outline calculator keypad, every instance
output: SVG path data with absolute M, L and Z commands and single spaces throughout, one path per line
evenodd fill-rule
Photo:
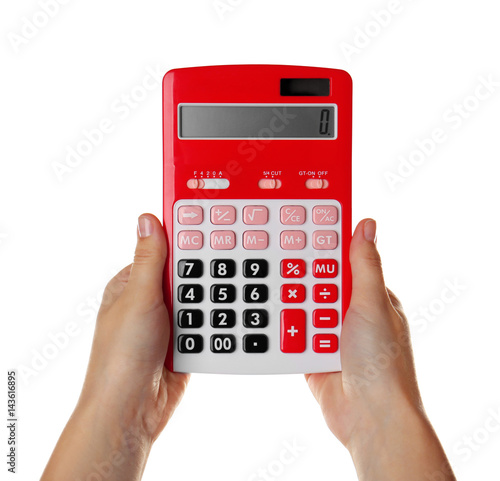
M 174 243 L 173 247 L 174 271 L 173 287 L 174 341 L 174 370 L 183 372 L 255 373 L 318 372 L 340 370 L 339 340 L 341 325 L 341 276 L 342 268 L 341 205 L 335 201 L 315 200 L 266 200 L 254 201 L 217 199 L 213 201 L 182 200 L 174 205 Z

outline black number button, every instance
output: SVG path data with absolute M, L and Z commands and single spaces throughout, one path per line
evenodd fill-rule
M 215 328 L 231 328 L 235 326 L 236 322 L 236 318 L 235 311 L 231 309 L 217 309 L 211 311 L 211 326 Z
M 219 259 L 211 261 L 211 276 L 217 278 L 231 278 L 235 276 L 236 266 L 234 260 L 228 259 Z
M 203 339 L 201 335 L 180 335 L 178 338 L 178 349 L 180 353 L 200 353 L 203 349 Z
M 236 289 L 234 285 L 228 284 L 216 284 L 211 286 L 211 301 L 215 303 L 231 303 L 235 301 L 236 295 Z
M 263 309 L 246 309 L 243 314 L 243 323 L 244 327 L 249 328 L 262 328 L 268 326 L 268 312 Z
M 236 341 L 235 336 L 231 335 L 211 335 L 211 348 L 212 352 L 217 353 L 230 353 L 235 351 L 236 347 Z
M 201 260 L 195 259 L 191 259 L 187 260 L 180 260 L 178 263 L 178 276 L 182 278 L 200 278 L 203 274 L 203 264 Z
M 257 303 L 266 302 L 268 299 L 268 287 L 263 284 L 255 284 L 253 285 L 245 285 L 243 289 L 243 298 L 245 302 L 250 303 Z
M 184 328 L 200 328 L 203 324 L 203 312 L 199 309 L 183 309 L 178 312 L 178 323 L 179 327 Z
M 203 287 L 198 284 L 187 284 L 178 286 L 178 298 L 179 302 L 184 303 L 200 303 L 203 299 Z
M 245 260 L 243 263 L 243 273 L 245 277 L 250 278 L 262 278 L 267 277 L 269 268 L 267 260 L 261 259 L 252 259 L 250 260 Z
M 262 353 L 268 351 L 268 336 L 261 334 L 250 334 L 243 337 L 243 351 L 250 353 Z

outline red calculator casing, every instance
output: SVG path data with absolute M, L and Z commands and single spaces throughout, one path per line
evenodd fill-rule
M 175 69 L 168 71 L 163 80 L 163 118 L 164 198 L 163 221 L 169 247 L 169 252 L 164 275 L 164 294 L 173 330 L 173 302 L 172 283 L 174 268 L 172 256 L 173 228 L 173 206 L 180 199 L 247 199 L 253 201 L 260 199 L 335 199 L 342 205 L 342 214 L 342 322 L 349 304 L 351 291 L 351 272 L 349 264 L 349 248 L 352 230 L 351 216 L 352 78 L 344 70 L 312 67 L 273 65 L 225 65 Z M 178 135 L 178 105 L 183 103 L 272 104 L 313 104 L 332 103 L 337 105 L 337 136 L 336 140 L 272 139 L 216 139 L 180 139 Z M 280 96 L 280 82 L 281 78 L 330 78 L 330 96 Z M 188 180 L 195 178 L 211 178 L 211 176 L 229 179 L 230 184 L 227 189 L 188 189 Z M 262 189 L 258 187 L 260 179 L 273 177 L 271 172 L 282 172 L 273 178 L 281 180 L 281 187 L 276 189 Z M 319 176 L 328 181 L 328 187 L 316 190 L 306 188 L 306 180 Z M 173 372 L 173 336 L 171 334 L 166 362 L 167 367 Z

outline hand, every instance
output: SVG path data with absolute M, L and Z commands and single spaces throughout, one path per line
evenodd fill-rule
M 407 321 L 399 301 L 385 286 L 380 259 L 376 246 L 376 222 L 368 218 L 357 226 L 351 242 L 350 259 L 353 281 L 351 302 L 344 321 L 341 337 L 341 354 L 342 372 L 307 374 L 306 379 L 323 412 L 328 427 L 351 452 L 360 480 L 423 480 L 425 475 L 443 474 L 435 479 L 450 480 L 455 479 L 439 442 L 425 414 L 417 383 Z
M 134 263 L 121 271 L 107 285 L 97 320 L 93 344 L 85 382 L 75 411 L 61 437 L 41 480 L 85 478 L 91 473 L 105 470 L 107 480 L 133 480 L 140 479 L 151 446 L 171 417 L 183 394 L 190 375 L 169 372 L 164 365 L 170 334 L 170 327 L 162 289 L 163 273 L 167 248 L 163 229 L 156 217 L 148 214 L 139 218 L 138 237 Z

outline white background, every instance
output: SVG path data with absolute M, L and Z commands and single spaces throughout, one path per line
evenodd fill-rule
M 121 97 L 141 84 L 148 71 L 200 65 L 244 63 L 277 63 L 343 68 L 354 78 L 353 218 L 374 217 L 379 222 L 378 240 L 388 285 L 399 295 L 411 320 L 417 370 L 425 407 L 461 480 L 499 479 L 500 432 L 489 414 L 500 410 L 499 374 L 499 173 L 500 82 L 498 8 L 494 0 L 401 0 L 388 25 L 376 27 L 372 13 L 388 8 L 390 1 L 231 0 L 236 5 L 220 17 L 211 0 L 170 1 L 68 0 L 42 28 L 24 27 L 33 38 L 21 38 L 25 18 L 44 20 L 38 0 L 4 2 L 1 10 L 0 277 L 3 370 L 36 364 L 35 375 L 19 378 L 19 480 L 38 478 L 78 397 L 88 357 L 96 313 L 95 303 L 108 279 L 133 259 L 137 215 L 146 212 L 162 215 L 162 160 L 161 89 L 158 84 L 133 108 L 123 110 Z M 274 467 L 280 474 L 270 479 L 357 479 L 348 453 L 327 428 L 302 376 L 235 376 L 195 375 L 178 411 L 152 450 L 144 480 L 248 480 L 262 468 Z M 67 150 L 85 138 L 82 131 L 97 128 L 102 119 L 110 118 L 114 130 L 59 181 L 52 163 L 64 163 Z M 391 191 L 385 175 L 397 171 L 401 156 L 406 158 L 436 127 L 444 130 L 447 138 L 429 155 L 413 157 L 422 163 Z M 79 332 L 44 365 L 38 356 L 51 343 L 50 336 L 62 331 L 75 322 Z M 305 447 L 281 473 L 277 461 L 285 442 Z M 489 98 L 472 99 L 481 77 L 497 79 Z M 440 299 L 448 282 L 462 286 L 446 305 Z M 465 102 L 467 118 L 455 117 L 451 109 Z M 348 56 L 341 48 L 353 43 L 356 36 L 360 49 Z M 464 436 L 475 438 L 476 452 L 464 448 Z M 419 315 L 419 309 L 430 309 L 435 313 L 431 322 Z M 360 30 L 369 29 L 370 37 L 361 45 Z M 7 431 L 2 429 L 1 451 L 6 450 Z

